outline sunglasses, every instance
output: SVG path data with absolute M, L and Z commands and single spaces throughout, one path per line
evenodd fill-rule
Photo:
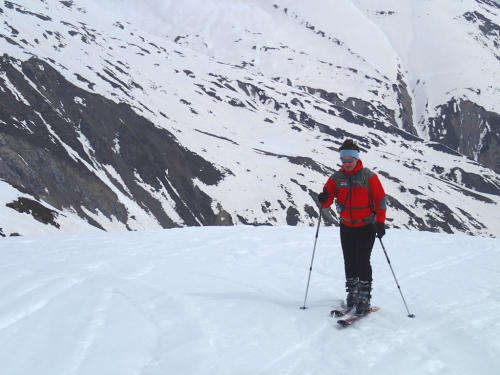
M 353 163 L 356 159 L 357 158 L 353 158 L 349 159 L 341 159 L 341 162 L 345 164 L 346 163 Z

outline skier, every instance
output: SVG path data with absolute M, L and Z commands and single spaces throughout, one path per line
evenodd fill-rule
M 324 209 L 331 206 L 335 198 L 337 199 L 337 211 L 340 217 L 340 235 L 345 268 L 347 298 L 346 303 L 348 308 L 356 308 L 356 314 L 360 315 L 369 310 L 372 286 L 372 270 L 370 258 L 376 237 L 381 238 L 385 235 L 385 223 L 387 203 L 387 198 L 378 176 L 367 168 L 364 168 L 359 156 L 360 149 L 352 139 L 346 139 L 339 149 L 342 168 L 331 176 L 326 183 L 322 192 L 318 196 L 318 200 Z

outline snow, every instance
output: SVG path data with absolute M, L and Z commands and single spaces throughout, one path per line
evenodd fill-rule
M 455 98 L 463 98 L 479 104 L 488 110 L 498 112 L 498 93 L 494 88 L 499 79 L 495 52 L 497 48 L 480 33 L 477 26 L 465 20 L 463 14 L 486 9 L 488 16 L 498 25 L 499 13 L 495 7 L 486 7 L 476 0 L 458 1 L 454 0 L 432 1 L 402 0 L 311 0 L 307 2 L 292 0 L 276 0 L 272 2 L 260 0 L 205 1 L 195 0 L 150 0 L 147 7 L 132 0 L 93 0 L 93 4 L 99 4 L 99 11 L 107 10 L 152 34 L 171 40 L 226 63 L 239 64 L 244 61 L 253 63 L 246 68 L 269 77 L 287 77 L 297 86 L 304 85 L 366 100 L 380 102 L 392 109 L 397 109 L 397 100 L 394 93 L 366 78 L 373 77 L 392 86 L 399 73 L 408 84 L 408 90 L 414 104 L 414 124 L 420 127 L 419 132 L 423 137 L 428 132 L 423 123 L 419 124 L 421 117 L 429 118 L 435 115 L 434 108 Z M 346 66 L 358 70 L 360 74 L 351 75 L 341 70 Z M 372 94 L 366 88 L 372 86 L 380 93 L 380 97 Z M 263 47 L 275 48 L 270 52 L 262 51 Z M 473 93 L 466 88 L 474 88 L 477 92 Z
M 308 309 L 302 310 L 316 228 L 235 226 L 191 228 L 121 233 L 97 233 L 2 238 L 0 255 L 0 374 L 107 374 L 348 374 L 497 374 L 500 363 L 499 291 L 500 240 L 496 239 L 390 229 L 383 240 L 409 308 L 416 318 L 409 318 L 389 267 L 379 243 L 375 244 L 372 259 L 374 274 L 373 304 L 382 308 L 349 328 L 341 328 L 329 315 L 330 310 L 339 306 L 345 296 L 343 270 L 338 228 L 320 228 L 307 302 Z

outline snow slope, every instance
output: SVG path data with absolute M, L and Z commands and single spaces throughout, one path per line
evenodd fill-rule
M 424 120 L 437 114 L 434 109 L 455 97 L 468 99 L 491 111 L 498 112 L 499 94 L 498 43 L 489 42 L 475 22 L 468 22 L 464 16 L 469 12 L 482 11 L 497 24 L 500 20 L 500 8 L 491 6 L 489 0 L 442 1 L 400 0 L 335 0 L 331 1 L 311 0 L 307 2 L 292 0 L 276 0 L 271 2 L 262 0 L 212 1 L 188 0 L 150 1 L 147 7 L 132 0 L 106 0 L 97 2 L 99 6 L 160 37 L 169 39 L 222 61 L 237 64 L 242 62 L 253 63 L 247 68 L 268 77 L 288 77 L 296 86 L 305 85 L 360 98 L 379 101 L 391 109 L 397 109 L 397 97 L 380 84 L 375 95 L 367 89 L 373 82 L 345 74 L 346 65 L 380 81 L 396 83 L 399 73 L 408 85 L 414 104 L 414 124 L 420 124 L 419 132 L 421 137 L 427 137 Z M 490 35 L 497 35 L 495 28 Z
M 499 278 L 500 240 L 390 229 L 383 240 L 410 310 L 417 318 L 409 319 L 380 245 L 376 243 L 372 257 L 374 272 L 373 303 L 382 309 L 349 328 L 340 328 L 329 315 L 330 308 L 339 306 L 345 295 L 338 228 L 320 228 L 306 311 L 301 310 L 311 258 L 315 228 L 237 226 L 193 228 L 121 233 L 76 234 L 3 238 L 0 254 L 0 374 L 98 375 L 159 374 L 385 374 L 497 374 L 500 367 Z
M 500 19 L 500 8 L 489 6 L 489 0 L 463 1 L 443 1 L 435 2 L 412 0 L 354 0 L 352 1 L 369 20 L 374 23 L 385 36 L 399 58 L 406 73 L 406 77 L 413 95 L 414 104 L 415 124 L 419 123 L 422 137 L 426 138 L 425 119 L 436 115 L 435 109 L 452 98 L 464 98 L 479 104 L 488 110 L 498 112 L 499 90 L 493 82 L 498 82 L 500 78 L 498 68 L 498 42 L 491 46 L 481 33 L 485 29 L 474 22 L 468 22 L 466 15 L 476 11 L 484 11 L 486 15 L 498 23 Z M 492 32 L 498 37 L 498 30 Z

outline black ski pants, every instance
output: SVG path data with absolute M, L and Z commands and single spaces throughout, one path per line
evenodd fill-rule
M 370 224 L 359 227 L 350 227 L 344 224 L 340 224 L 340 231 L 341 243 L 343 252 L 346 278 L 354 278 L 359 277 L 360 280 L 365 281 L 372 281 L 372 271 L 370 259 L 376 236 L 376 224 Z

